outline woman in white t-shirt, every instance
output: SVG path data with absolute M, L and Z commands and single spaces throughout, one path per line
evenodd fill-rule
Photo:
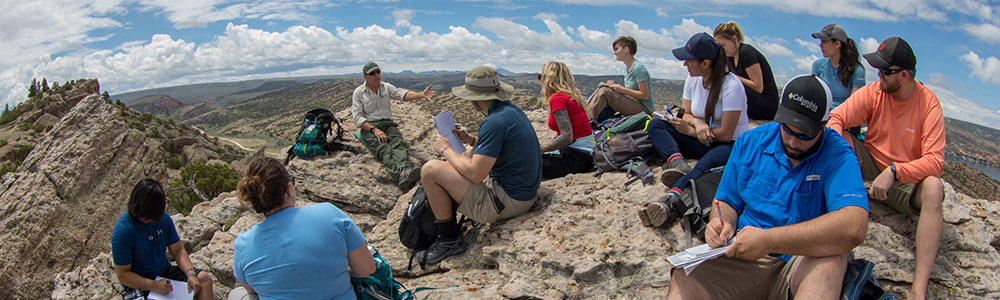
M 690 76 L 686 79 L 682 100 L 685 114 L 667 120 L 657 119 L 650 121 L 647 131 L 657 151 L 666 162 L 660 177 L 661 182 L 671 189 L 665 197 L 650 203 L 638 212 L 642 225 L 658 227 L 666 223 L 669 212 L 667 204 L 677 200 L 689 181 L 712 168 L 725 165 L 732 149 L 733 141 L 743 132 L 749 129 L 747 113 L 747 100 L 743 85 L 738 77 L 731 73 L 726 55 L 719 43 L 706 33 L 700 33 L 691 37 L 685 46 L 673 50 L 674 57 L 684 61 Z M 700 159 L 693 169 L 686 163 L 685 158 Z

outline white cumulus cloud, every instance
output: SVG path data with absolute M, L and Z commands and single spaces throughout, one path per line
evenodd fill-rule
M 924 83 L 938 98 L 942 107 L 943 113 L 946 117 L 962 120 L 997 129 L 1000 129 L 1000 113 L 994 112 L 990 109 L 986 108 L 979 104 L 961 96 L 947 87 L 947 82 L 952 80 L 946 77 L 932 74 L 931 79 Z
M 1000 26 L 995 25 L 986 23 L 988 24 L 966 24 L 962 26 L 962 29 L 971 35 L 985 42 L 993 44 L 1000 44 Z
M 491 32 L 504 41 L 505 45 L 517 50 L 534 50 L 536 51 L 554 49 L 563 49 L 567 50 L 581 48 L 582 46 L 575 42 L 555 20 L 551 19 L 542 19 L 549 31 L 548 33 L 542 33 L 532 30 L 525 25 L 502 18 L 492 18 L 478 17 L 474 23 L 476 26 Z
M 197 27 L 205 27 L 212 22 L 241 19 L 282 20 L 294 20 L 299 21 L 318 20 L 307 12 L 327 4 L 322 1 L 262 0 L 234 2 L 223 0 L 138 0 L 141 10 L 164 14 L 169 22 L 178 29 Z
M 0 46 L 0 69 L 8 69 L 20 64 L 31 63 L 53 54 L 80 49 L 87 43 L 107 39 L 111 36 L 90 36 L 88 33 L 94 30 L 122 27 L 121 23 L 112 18 L 123 12 L 122 1 L 104 1 L 90 2 L 65 0 L 44 2 L 28 1 L 3 1 L 0 10 Z
M 1000 59 L 993 56 L 982 58 L 974 52 L 971 51 L 958 58 L 962 61 L 971 69 L 970 77 L 977 78 L 984 82 L 991 83 L 995 85 L 1000 85 Z

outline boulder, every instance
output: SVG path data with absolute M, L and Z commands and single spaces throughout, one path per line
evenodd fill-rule
M 86 264 L 99 254 L 108 251 L 110 243 L 110 231 L 125 207 L 130 187 L 143 177 L 166 179 L 164 163 L 167 157 L 156 149 L 142 133 L 128 128 L 120 113 L 121 108 L 106 102 L 96 93 L 82 100 L 39 140 L 16 173 L 8 173 L 0 184 L 0 228 L 4 228 L 0 236 L 4 242 L 0 246 L 0 298 L 46 298 L 52 295 L 52 280 L 56 273 L 69 271 Z
M 54 126 L 59 120 L 59 117 L 57 117 L 51 114 L 45 113 L 37 119 L 36 120 L 33 125 L 38 126 L 46 127 L 46 128 Z

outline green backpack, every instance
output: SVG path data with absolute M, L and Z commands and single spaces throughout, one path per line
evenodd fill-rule
M 382 257 L 377 249 L 371 245 L 367 246 L 371 252 L 375 262 L 376 268 L 375 272 L 364 278 L 349 278 L 354 289 L 357 300 L 412 300 L 416 299 L 415 293 L 421 291 L 435 289 L 433 288 L 418 288 L 412 291 L 409 290 L 395 279 L 392 274 L 392 269 L 387 260 Z

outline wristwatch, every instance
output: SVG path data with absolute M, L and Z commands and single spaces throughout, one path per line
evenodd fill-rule
M 896 179 L 897 179 L 897 171 L 896 167 L 894 163 L 891 163 L 889 167 L 893 174 L 893 178 Z

